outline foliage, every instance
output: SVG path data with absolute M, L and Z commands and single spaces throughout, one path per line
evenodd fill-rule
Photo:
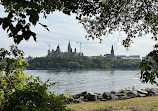
M 43 57 L 35 58 L 29 61 L 29 66 L 27 67 L 31 69 L 54 68 L 85 68 L 97 68 L 114 69 L 138 69 L 139 67 L 139 63 L 138 61 L 128 60 L 116 59 L 118 60 L 113 59 L 109 59 L 104 57 L 93 58 L 93 59 L 83 56 L 85 57 Z
M 47 84 L 40 81 L 38 80 L 40 79 L 34 79 L 34 81 L 33 82 L 29 82 L 21 89 L 16 89 L 13 93 L 8 96 L 7 101 L 5 101 L 4 106 L 4 111 L 10 111 L 8 110 L 19 111 L 27 111 L 25 110 L 32 111 L 42 111 L 40 110 L 47 111 L 66 111 L 66 101 L 67 103 L 66 97 L 65 97 L 61 95 L 56 95 L 49 93 L 48 95 L 47 88 Z
M 123 44 L 125 47 L 129 47 L 129 46 L 132 42 L 132 38 L 138 37 L 142 37 L 145 34 L 152 34 L 152 38 L 155 40 L 157 40 L 158 30 L 157 31 L 158 23 L 158 7 L 157 9 L 158 1 L 156 0 L 101 0 L 103 1 L 100 5 L 99 9 L 97 10 L 97 14 L 93 15 L 90 15 L 86 17 L 83 17 L 81 18 L 81 22 L 86 30 L 88 34 L 87 33 L 87 38 L 97 38 L 101 39 L 101 36 L 103 36 L 109 33 L 112 33 L 116 31 L 120 31 L 124 32 L 127 36 L 125 40 L 123 40 Z
M 43 27 L 49 31 L 48 27 L 45 25 L 39 22 L 40 16 L 38 15 L 43 14 L 43 18 L 46 18 L 48 14 L 52 13 L 55 11 L 61 11 L 66 14 L 69 15 L 72 13 L 81 13 L 85 15 L 87 15 L 90 13 L 96 13 L 95 9 L 95 2 L 98 2 L 99 0 L 90 1 L 84 0 L 0 0 L 0 5 L 2 5 L 7 13 L 9 15 L 3 18 L 0 18 L 0 24 L 4 30 L 7 30 L 9 37 L 13 37 L 15 43 L 19 44 L 23 39 L 28 40 L 31 38 L 29 37 L 33 37 L 36 42 L 36 34 L 29 28 L 33 25 L 34 27 L 38 23 L 43 26 Z
M 10 52 L 2 48 L 0 50 L 0 96 L 1 94 L 0 99 L 0 107 L 5 100 L 6 102 L 6 100 L 9 95 L 10 94 L 15 91 L 16 88 L 21 89 L 25 83 L 28 79 L 28 78 L 23 72 L 26 68 L 27 63 L 23 61 L 22 60 L 23 52 L 19 50 L 18 50 L 16 46 L 11 46 L 11 48 Z
M 76 14 L 76 18 L 82 23 L 87 32 L 87 38 L 99 38 L 101 41 L 101 36 L 102 36 L 108 33 L 112 33 L 118 30 L 123 31 L 127 34 L 127 38 L 123 42 L 124 47 L 128 47 L 131 42 L 131 39 L 141 35 L 150 33 L 153 34 L 153 37 L 156 41 L 158 32 L 157 28 L 158 26 L 158 10 L 157 6 L 158 2 L 157 0 L 34 0 L 0 0 L 0 4 L 4 7 L 5 11 L 8 12 L 8 16 L 0 19 L 0 24 L 4 30 L 7 29 L 9 36 L 14 38 L 14 42 L 18 44 L 24 39 L 28 41 L 31 36 L 36 40 L 36 34 L 29 29 L 32 25 L 36 26 L 37 22 L 48 30 L 49 30 L 47 26 L 39 22 L 40 17 L 38 16 L 42 13 L 44 18 L 46 18 L 48 14 L 52 13 L 55 11 L 61 11 L 69 16 L 72 12 Z M 26 20 L 29 19 L 29 21 Z
M 156 50 L 155 50 L 151 52 L 147 55 L 145 59 L 141 61 L 140 65 L 141 69 L 141 81 L 146 83 L 151 82 L 149 83 L 158 85 L 157 81 L 158 75 L 158 51 Z
M 51 92 L 48 92 L 48 87 L 49 87 L 53 84 L 47 84 L 47 80 L 44 84 L 43 82 L 39 80 L 39 78 L 34 79 L 31 77 L 27 77 L 23 72 L 26 68 L 27 64 L 23 59 L 23 57 L 24 53 L 20 50 L 18 50 L 16 46 L 11 46 L 10 52 L 4 49 L 0 49 L 0 110 L 3 111 L 10 111 L 8 110 L 15 111 L 27 111 L 25 110 L 33 111 L 42 111 L 40 110 L 49 111 L 66 111 L 66 104 L 67 100 L 64 96 L 51 94 Z

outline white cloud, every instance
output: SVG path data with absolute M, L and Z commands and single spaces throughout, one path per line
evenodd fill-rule
M 76 46 L 78 52 L 80 50 L 79 48 L 79 44 L 75 43 L 78 42 L 82 42 L 82 50 L 84 54 L 85 55 L 89 56 L 98 55 L 103 55 L 107 53 L 110 53 L 111 47 L 113 44 L 114 46 L 116 56 L 117 55 L 139 55 L 144 56 L 153 49 L 153 44 L 157 43 L 150 39 L 150 35 L 148 35 L 142 38 L 138 38 L 134 39 L 134 43 L 131 46 L 128 51 L 124 48 L 122 44 L 122 40 L 125 38 L 125 34 L 120 32 L 117 32 L 112 35 L 108 34 L 104 37 L 102 37 L 103 41 L 100 44 L 98 39 L 92 40 L 87 40 L 84 36 L 87 34 L 81 24 L 80 25 L 76 19 L 75 20 L 75 15 L 69 16 L 63 14 L 58 12 L 52 13 L 54 14 L 49 15 L 47 19 L 43 19 L 41 14 L 40 17 L 40 22 L 46 25 L 47 25 L 50 30 L 51 31 L 48 31 L 38 24 L 36 27 L 32 27 L 32 30 L 36 32 L 37 36 L 37 42 L 35 42 L 32 38 L 28 41 L 23 40 L 19 45 L 19 48 L 23 50 L 26 54 L 27 57 L 28 55 L 35 56 L 44 56 L 47 54 L 48 46 L 45 42 L 45 41 L 51 44 L 51 48 L 55 50 L 58 44 L 60 45 L 62 51 L 66 51 L 68 43 L 70 40 L 73 50 Z M 1 36 L 0 47 L 5 47 L 5 48 L 9 47 L 9 45 L 13 44 L 13 39 L 7 37 L 7 34 L 1 27 L 0 32 Z M 1 6 L 0 10 L 2 10 Z

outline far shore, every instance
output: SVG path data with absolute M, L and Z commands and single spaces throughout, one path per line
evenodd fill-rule
M 125 71 L 131 70 L 135 70 L 139 71 L 141 69 L 133 69 L 119 68 L 110 68 L 112 69 L 106 68 L 27 68 L 27 70 L 46 70 L 59 71 L 76 71 L 81 70 L 85 71 L 89 70 L 93 70 L 97 71 L 95 70 L 104 71 L 113 71 L 124 70 L 122 71 L 126 70 Z

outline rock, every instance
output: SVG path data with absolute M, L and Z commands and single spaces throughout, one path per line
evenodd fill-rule
M 95 95 L 88 95 L 87 99 L 89 100 L 87 101 L 96 101 L 97 100 L 97 96 Z
M 124 91 L 125 90 L 121 89 L 116 93 L 124 93 Z
M 118 100 L 118 96 L 114 95 L 116 94 L 111 94 L 112 101 L 113 100 Z
M 158 96 L 158 89 L 156 88 L 151 88 L 152 95 L 151 93 L 150 96 Z
M 134 92 L 133 94 L 133 91 L 129 91 L 125 92 L 128 98 L 135 98 L 137 96 Z
M 148 96 L 152 96 L 156 93 L 154 92 L 149 88 L 145 88 L 146 89 L 144 90 L 148 92 Z
M 147 97 L 145 96 L 147 95 L 143 94 L 138 93 L 138 97 Z
M 92 92 L 88 93 L 87 97 L 88 101 L 96 101 L 97 99 L 97 94 L 91 93 Z
M 139 96 L 137 91 L 136 90 L 131 92 L 135 95 L 136 95 L 137 98 Z
M 76 94 L 74 95 L 73 96 L 74 99 L 79 99 L 81 95 L 82 94 Z
M 118 100 L 124 100 L 129 98 L 127 97 L 122 96 L 118 97 Z
M 88 95 L 96 95 L 96 93 L 89 92 Z
M 81 102 L 79 100 L 87 102 L 90 101 L 97 101 L 97 100 L 101 101 L 116 100 L 122 100 L 130 98 L 140 97 L 153 96 L 158 96 L 158 89 L 156 88 L 146 88 L 143 90 L 136 90 L 132 91 L 128 90 L 122 90 L 122 89 L 117 92 L 113 91 L 109 92 L 105 92 L 102 94 L 89 92 L 85 91 L 80 93 L 81 94 L 77 94 L 73 95 L 73 98 L 68 100 L 70 101 L 68 102 L 72 103 L 75 102 L 73 103 L 77 103 Z
M 151 90 L 152 89 L 148 88 L 143 89 L 148 92 L 151 92 Z
M 104 92 L 103 94 L 103 98 L 107 100 L 118 100 L 118 96 L 117 96 L 114 94 L 112 94 L 108 92 Z
M 98 94 L 97 97 L 98 100 L 104 99 L 103 96 L 104 95 Z
M 131 90 L 126 90 L 122 91 L 118 91 L 115 95 L 115 97 L 116 95 L 115 100 L 119 99 L 117 100 L 122 100 L 132 98 L 137 97 L 137 92 L 129 91 Z
M 116 92 L 114 91 L 109 92 L 112 94 L 116 94 Z
M 81 96 L 87 96 L 88 94 L 88 92 L 86 91 L 82 92 L 81 91 Z
M 112 98 L 110 93 L 108 92 L 104 92 L 103 95 L 104 99 L 111 100 Z
M 147 96 L 148 96 L 148 92 L 143 90 L 137 90 L 138 94 L 139 96 L 139 94 Z M 143 96 L 143 97 L 144 97 L 145 96 Z
M 124 96 L 124 93 L 118 92 L 114 95 L 119 96 Z
M 103 94 L 103 98 L 108 99 L 108 95 L 107 92 L 104 92 Z
M 84 96 L 80 96 L 81 101 L 85 100 L 84 99 Z
M 158 96 L 158 89 L 156 88 L 151 88 L 151 90 L 154 96 Z
M 151 88 L 151 91 L 157 93 L 158 93 L 158 89 L 156 88 Z

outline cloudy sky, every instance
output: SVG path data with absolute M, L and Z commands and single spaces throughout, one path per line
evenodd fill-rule
M 82 43 L 81 51 L 83 52 L 85 56 L 92 56 L 103 55 L 107 53 L 110 53 L 111 47 L 113 45 L 114 45 L 115 55 L 136 55 L 145 56 L 149 52 L 153 50 L 153 45 L 158 42 L 151 40 L 151 35 L 147 35 L 143 37 L 134 39 L 134 42 L 128 50 L 127 50 L 121 45 L 122 41 L 126 36 L 125 34 L 121 32 L 117 32 L 112 35 L 108 34 L 101 38 L 104 40 L 100 44 L 98 39 L 92 40 L 88 40 L 85 38 L 86 32 L 82 26 L 75 18 L 75 15 L 68 16 L 63 14 L 59 12 L 54 12 L 53 14 L 49 15 L 47 19 L 43 19 L 41 15 L 40 22 L 47 25 L 50 31 L 49 32 L 41 26 L 39 25 L 35 26 L 37 27 L 32 27 L 32 29 L 37 35 L 37 42 L 35 42 L 32 38 L 28 41 L 24 41 L 24 40 L 18 45 L 19 49 L 22 49 L 25 53 L 26 56 L 31 56 L 36 57 L 45 56 L 47 55 L 47 51 L 49 48 L 48 44 L 52 45 L 50 46 L 52 47 L 50 48 L 55 50 L 58 44 L 60 45 L 61 51 L 64 51 L 63 52 L 67 51 L 68 42 L 70 41 L 71 43 L 72 49 L 76 48 L 79 53 L 80 50 L 80 46 L 76 43 L 78 42 Z M 7 37 L 7 33 L 1 28 L 0 27 L 0 32 L 1 38 L 0 43 L 0 47 L 9 48 L 9 46 L 13 44 L 13 39 Z M 4 8 L 0 7 L 0 17 L 6 16 L 4 12 L 3 14 L 3 9 Z

